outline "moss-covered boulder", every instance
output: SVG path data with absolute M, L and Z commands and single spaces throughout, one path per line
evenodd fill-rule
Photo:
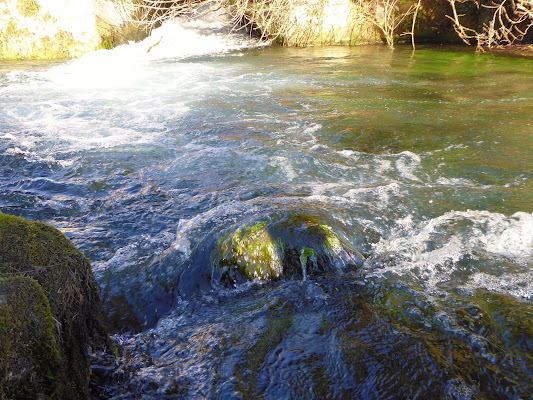
M 361 266 L 364 261 L 364 257 L 341 238 L 331 226 L 322 223 L 316 218 L 312 216 L 290 214 L 281 216 L 275 216 L 268 220 L 257 221 L 240 227 L 221 236 L 212 255 L 213 281 L 229 285 L 253 279 L 264 280 L 276 280 L 284 276 L 298 276 L 305 280 L 310 276 L 314 274 L 344 269 L 349 266 Z
M 32 278 L 26 276 L 0 275 L 0 360 L 0 398 L 21 398 L 56 397 L 63 394 L 63 384 L 61 380 L 61 359 L 58 341 L 55 332 L 56 325 L 54 321 L 48 300 L 41 286 Z
M 2 331 L 3 340 L 0 370 L 7 372 L 8 379 L 0 378 L 0 392 L 8 393 L 17 386 L 16 379 L 27 376 L 16 370 L 22 365 L 35 361 L 34 354 L 27 356 L 28 349 L 21 353 L 16 346 L 7 346 L 8 342 L 25 343 L 31 348 L 37 334 L 44 342 L 34 349 L 40 354 L 38 361 L 30 369 L 37 383 L 31 398 L 51 397 L 64 398 L 88 398 L 90 367 L 88 357 L 88 347 L 103 345 L 107 339 L 102 322 L 102 312 L 99 289 L 95 281 L 89 262 L 61 232 L 51 226 L 0 213 L 0 274 L 6 296 L 16 296 L 17 291 L 9 289 L 11 283 L 30 288 L 21 298 L 10 297 L 9 308 L 1 307 L 7 311 L 2 312 L 13 327 L 16 323 L 24 328 L 12 337 L 14 331 Z M 54 322 L 52 331 L 50 327 L 50 311 Z

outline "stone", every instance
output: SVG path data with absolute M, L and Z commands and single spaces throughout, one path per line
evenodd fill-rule
M 0 3 L 0 59 L 44 59 L 48 60 L 78 57 L 86 53 L 97 49 L 113 47 L 131 40 L 139 40 L 146 37 L 146 32 L 141 31 L 131 20 L 126 2 L 118 2 L 107 0 L 6 0 Z
M 11 324 L 19 324 L 23 329 L 19 332 L 11 331 L 3 332 L 5 342 L 3 351 L 9 353 L 9 358 L 0 357 L 2 370 L 12 373 L 20 363 L 33 360 L 27 353 L 22 354 L 5 345 L 8 341 L 25 344 L 31 347 L 36 335 L 49 343 L 48 348 L 49 354 L 42 354 L 38 361 L 47 360 L 52 363 L 59 363 L 59 367 L 47 368 L 38 363 L 31 366 L 30 370 L 34 372 L 32 379 L 37 379 L 44 395 L 59 385 L 61 394 L 60 398 L 88 398 L 90 369 L 88 351 L 90 347 L 104 347 L 110 344 L 103 323 L 103 312 L 100 299 L 100 292 L 93 275 L 89 262 L 60 231 L 51 226 L 38 222 L 31 222 L 21 218 L 0 213 L 0 275 L 5 296 L 20 306 L 10 314 L 4 314 Z M 12 283 L 29 289 L 20 299 L 16 297 L 17 292 L 9 288 Z M 11 390 L 9 381 L 0 381 L 0 392 Z M 50 334 L 49 321 L 53 321 L 53 335 Z M 43 375 L 38 371 L 53 371 L 52 376 L 47 372 Z M 56 349 L 59 354 L 59 362 L 55 355 Z M 31 299 L 35 299 L 35 304 L 31 303 Z M 53 345 L 54 339 L 57 346 Z
M 340 238 L 333 228 L 310 216 L 289 214 L 281 216 L 275 216 L 268 220 L 257 221 L 237 228 L 221 236 L 212 254 L 213 281 L 229 285 L 249 280 L 256 279 L 260 281 L 277 280 L 283 277 L 297 276 L 305 280 L 308 276 L 335 271 L 341 271 L 349 267 L 357 267 L 363 264 L 364 258 L 360 253 Z

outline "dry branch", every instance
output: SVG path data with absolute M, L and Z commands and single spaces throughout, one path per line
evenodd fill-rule
M 467 44 L 476 43 L 478 50 L 483 50 L 484 47 L 492 48 L 492 46 L 516 44 L 521 42 L 525 37 L 528 31 L 533 25 L 533 0 L 500 0 L 492 1 L 488 4 L 479 3 L 478 0 L 448 0 L 452 8 L 452 16 L 448 16 L 453 22 L 455 30 L 461 39 Z M 478 8 L 482 8 L 490 12 L 490 18 L 488 23 L 484 23 L 480 29 L 468 27 L 463 24 L 463 19 L 464 15 L 458 13 L 457 8 L 457 3 L 465 3 L 469 1 L 474 1 Z
M 394 41 L 397 36 L 399 27 L 412 16 L 411 29 L 407 32 L 402 33 L 399 35 L 411 35 L 413 49 L 415 47 L 414 38 L 414 30 L 416 22 L 416 16 L 420 8 L 421 0 L 419 0 L 415 3 L 411 4 L 408 9 L 402 12 L 400 6 L 400 0 L 358 0 L 362 14 L 381 32 L 387 44 L 390 48 L 394 48 Z
M 270 40 L 281 39 L 286 44 L 298 46 L 305 46 L 313 43 L 318 37 L 328 36 L 335 42 L 341 39 L 335 37 L 335 32 L 323 25 L 328 16 L 326 9 L 329 4 L 329 0 L 200 0 L 137 0 L 133 5 L 138 24 L 149 31 L 167 20 L 180 16 L 198 14 L 202 10 L 225 9 L 231 17 L 233 29 L 245 29 L 259 33 L 262 37 Z M 420 7 L 420 0 L 416 0 L 406 11 L 401 12 L 399 6 L 400 0 L 351 0 L 351 10 L 346 17 L 351 25 L 351 32 L 371 23 L 381 32 L 388 45 L 392 48 L 400 26 L 409 18 L 417 12 Z M 414 36 L 414 27 L 407 34 Z M 412 24 L 416 22 L 415 16 Z

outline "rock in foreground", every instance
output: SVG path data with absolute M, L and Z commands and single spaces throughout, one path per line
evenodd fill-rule
M 61 232 L 51 226 L 0 213 L 0 372 L 4 378 L 0 380 L 0 397 L 15 398 L 89 398 L 89 369 L 88 350 L 90 346 L 100 346 L 106 344 L 107 338 L 102 322 L 99 289 L 94 279 L 89 262 Z

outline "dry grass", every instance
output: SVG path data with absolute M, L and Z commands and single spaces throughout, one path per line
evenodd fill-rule
M 198 16 L 205 12 L 222 9 L 226 10 L 230 16 L 233 30 L 246 30 L 260 36 L 261 38 L 291 46 L 307 46 L 313 44 L 356 43 L 360 37 L 362 41 L 368 41 L 368 37 L 376 38 L 375 34 L 368 30 L 371 21 L 361 12 L 360 5 L 355 1 L 347 1 L 342 5 L 343 15 L 337 16 L 341 30 L 324 21 L 331 16 L 331 0 L 187 0 L 181 1 L 151 0 L 139 0 L 132 6 L 136 9 L 132 14 L 137 16 L 137 23 L 149 31 L 167 20 L 180 16 Z
M 197 16 L 203 12 L 222 9 L 226 10 L 231 17 L 233 30 L 244 29 L 256 33 L 264 39 L 275 41 L 291 46 L 306 46 L 311 44 L 356 43 L 358 36 L 368 43 L 370 36 L 368 26 L 373 26 L 383 41 L 391 48 L 402 35 L 410 36 L 413 48 L 415 44 L 414 32 L 418 13 L 421 8 L 421 0 L 347 0 L 348 7 L 343 11 L 345 20 L 342 34 L 325 23 L 331 16 L 331 0 L 142 0 L 135 0 L 133 15 L 137 15 L 136 22 L 148 31 L 167 20 L 180 16 Z M 478 48 L 521 43 L 533 25 L 533 0 L 447 0 L 451 7 L 448 17 L 452 20 L 456 33 L 466 44 L 476 44 Z M 478 14 L 489 15 L 488 22 L 475 26 L 471 25 L 472 15 L 462 15 L 459 10 L 467 3 L 474 4 Z

